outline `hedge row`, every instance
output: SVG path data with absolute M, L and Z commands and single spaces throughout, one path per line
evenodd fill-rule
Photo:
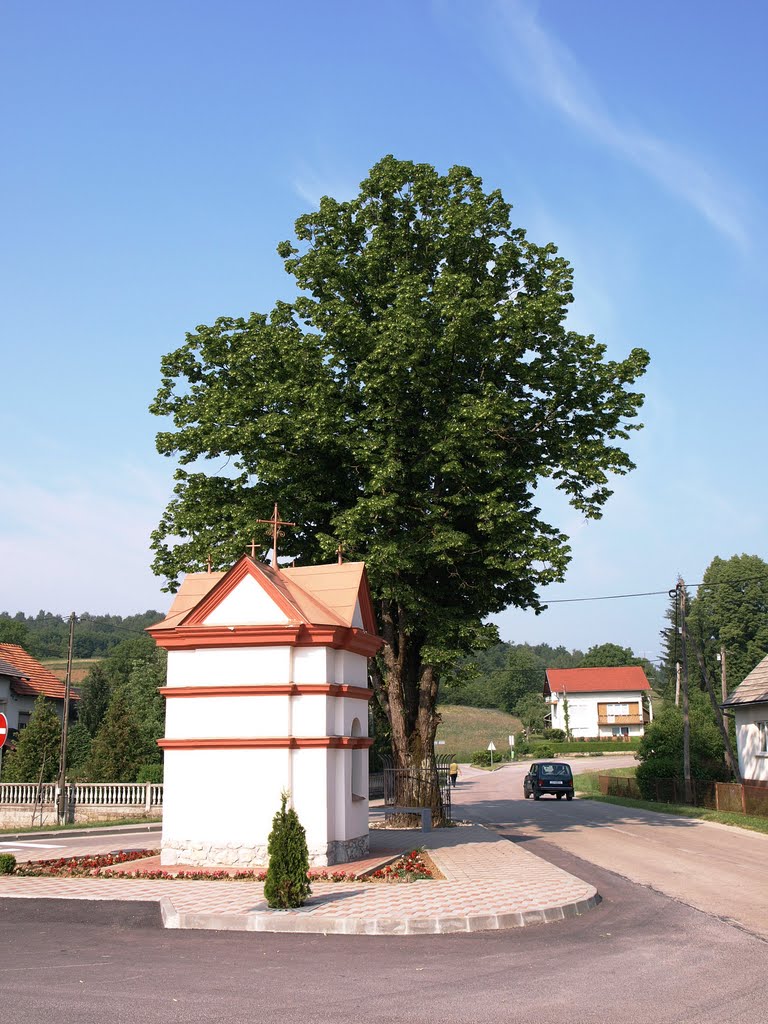
M 549 741 L 546 745 L 559 753 L 614 752 L 618 753 L 635 751 L 639 748 L 640 738 L 627 741 L 596 740 L 553 742 Z

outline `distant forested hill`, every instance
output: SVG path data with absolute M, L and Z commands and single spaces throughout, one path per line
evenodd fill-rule
M 19 644 L 36 658 L 50 658 L 67 657 L 69 629 L 68 617 L 57 615 L 42 610 L 35 616 L 26 616 L 20 612 L 13 615 L 7 612 L 0 612 L 0 642 Z M 164 618 L 163 614 L 152 609 L 143 613 L 122 617 L 118 615 L 92 615 L 86 612 L 78 615 L 74 638 L 74 656 L 78 658 L 104 657 L 123 640 L 143 636 L 144 628 Z

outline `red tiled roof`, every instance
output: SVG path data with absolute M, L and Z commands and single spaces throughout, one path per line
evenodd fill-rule
M 64 683 L 19 646 L 14 644 L 0 643 L 0 658 L 17 669 L 20 678 L 13 683 L 14 692 L 20 695 L 43 696 L 51 698 L 64 699 Z M 80 700 L 80 695 L 73 688 L 70 695 L 72 700 Z
M 558 669 L 546 669 L 546 678 L 547 686 L 550 692 L 583 693 L 594 693 L 650 690 L 650 686 L 643 670 L 640 666 L 624 666 L 626 667 Z

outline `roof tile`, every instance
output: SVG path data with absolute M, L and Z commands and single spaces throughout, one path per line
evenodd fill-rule
M 14 692 L 20 695 L 43 696 L 51 698 L 64 699 L 64 683 L 19 646 L 14 644 L 0 643 L 0 658 L 18 671 L 18 676 L 13 685 Z M 70 695 L 73 700 L 80 700 L 80 694 L 72 688 Z
M 582 693 L 593 693 L 650 690 L 650 686 L 643 670 L 640 666 L 561 669 L 546 669 L 547 683 L 551 692 Z

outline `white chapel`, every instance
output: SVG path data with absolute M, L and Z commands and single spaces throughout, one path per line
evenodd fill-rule
M 161 864 L 262 866 L 267 863 L 267 838 L 284 789 L 306 830 L 311 864 L 319 867 L 354 860 L 368 853 L 368 735 L 368 661 L 380 648 L 364 563 L 287 567 L 269 566 L 246 554 L 227 572 L 190 573 L 183 581 L 166 619 L 147 630 L 168 655 L 165 738 L 158 742 L 164 751 L 164 797 Z

